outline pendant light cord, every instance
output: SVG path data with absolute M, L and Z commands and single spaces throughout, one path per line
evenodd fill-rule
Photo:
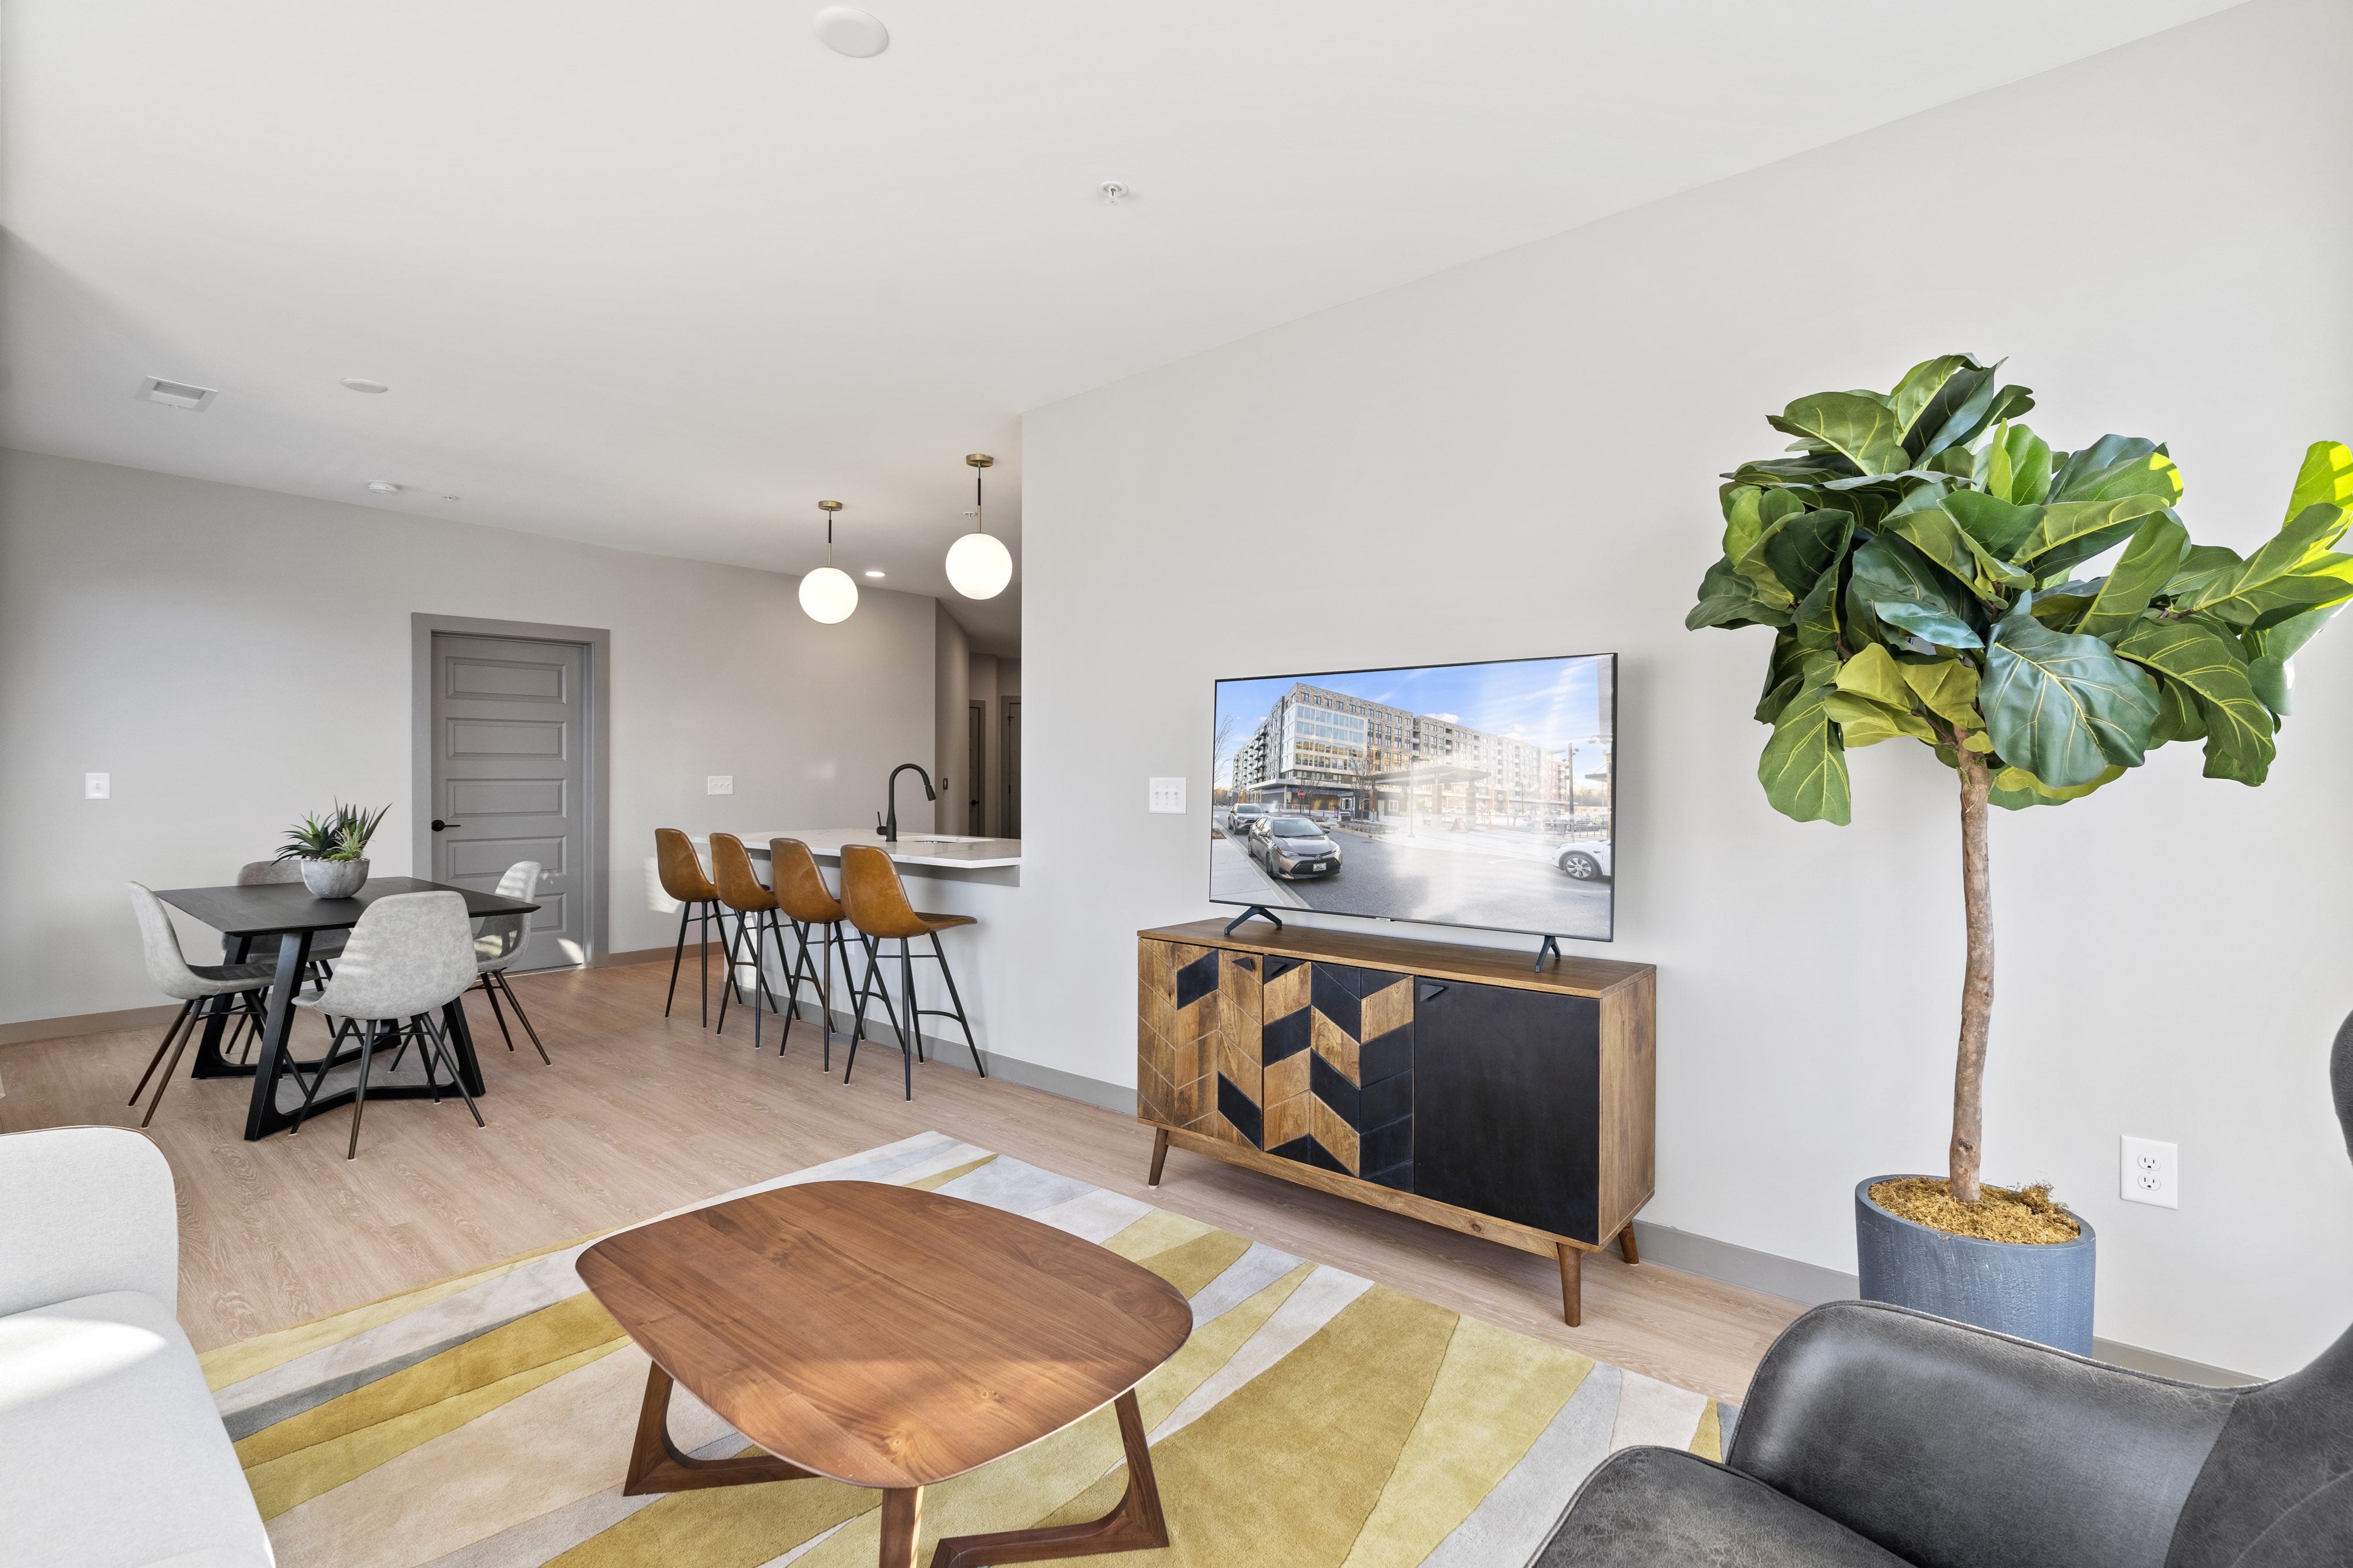
M 976 532 L 985 534 L 985 512 L 982 498 L 982 488 L 985 470 L 976 465 Z

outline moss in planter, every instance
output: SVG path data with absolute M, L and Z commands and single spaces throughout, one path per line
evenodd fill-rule
M 2048 1245 L 2073 1241 L 2080 1234 L 2080 1226 L 2067 1211 L 2052 1199 L 2047 1184 L 2017 1190 L 1984 1184 L 1981 1202 L 1970 1205 L 1953 1199 L 1947 1180 L 1923 1177 L 1902 1177 L 1876 1183 L 1868 1190 L 1871 1200 L 1900 1217 L 1946 1233 L 1988 1240 L 2031 1245 Z

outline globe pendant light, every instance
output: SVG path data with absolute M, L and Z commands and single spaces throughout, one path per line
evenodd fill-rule
M 798 591 L 799 603 L 806 613 L 814 620 L 823 624 L 836 624 L 848 618 L 857 607 L 860 593 L 853 580 L 832 564 L 833 536 L 833 515 L 843 508 L 838 500 L 822 500 L 818 504 L 827 515 L 828 564 L 803 575 Z
M 964 597 L 987 600 L 1001 593 L 1010 581 L 1012 563 L 1008 550 L 1000 540 L 986 534 L 982 508 L 982 470 L 994 464 L 993 456 L 976 453 L 968 455 L 965 461 L 976 469 L 976 530 L 957 539 L 947 552 L 944 568 L 951 584 Z

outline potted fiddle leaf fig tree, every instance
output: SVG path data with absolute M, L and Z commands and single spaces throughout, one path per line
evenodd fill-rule
M 2062 805 L 2107 787 L 2172 741 L 2202 743 L 2205 776 L 2256 785 L 2265 781 L 2291 691 L 2290 659 L 2353 595 L 2353 556 L 2336 552 L 2353 504 L 2353 453 L 2334 441 L 2312 445 L 2295 480 L 2283 526 L 2250 555 L 2192 541 L 2178 512 L 2183 479 L 2162 444 L 2109 434 L 2073 452 L 2058 451 L 2021 421 L 2033 396 L 1965 353 L 1915 365 L 1890 392 L 1833 391 L 1799 398 L 1767 423 L 1793 439 L 1786 454 L 1742 464 L 1722 485 L 1723 556 L 1705 572 L 1687 626 L 1775 628 L 1756 719 L 1773 727 L 1758 771 L 1769 804 L 1797 821 L 1850 821 L 1848 749 L 1910 737 L 1957 775 L 1967 945 L 1947 1174 L 1866 1179 L 1855 1191 L 1862 1293 L 2089 1353 L 2094 1235 L 2041 1188 L 2002 1189 L 1982 1180 L 1982 1086 L 1995 991 L 1989 809 Z
M 299 859 L 304 884 L 315 897 L 329 899 L 351 898 L 366 882 L 369 868 L 364 849 L 390 806 L 372 812 L 339 803 L 324 818 L 310 813 L 291 827 L 276 859 Z

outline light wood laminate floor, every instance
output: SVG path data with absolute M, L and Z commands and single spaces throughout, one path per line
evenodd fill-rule
M 902 1100 L 895 1050 L 865 1048 L 855 1082 L 843 1086 L 839 1037 L 830 1078 L 821 1070 L 817 1029 L 797 1024 L 787 1056 L 751 1050 L 751 1016 L 731 1012 L 723 1038 L 699 1027 L 689 971 L 674 1017 L 661 1017 L 667 963 L 516 977 L 554 1065 L 507 1052 L 478 992 L 470 1000 L 488 1083 L 480 1131 L 457 1102 L 380 1101 L 367 1112 L 358 1160 L 343 1159 L 349 1110 L 331 1111 L 301 1135 L 246 1143 L 239 1135 L 248 1079 L 175 1080 L 151 1130 L 177 1178 L 182 1227 L 181 1321 L 200 1350 L 274 1330 L 660 1212 L 734 1187 L 933 1129 L 1351 1271 L 1461 1311 L 1700 1392 L 1738 1400 L 1764 1348 L 1799 1309 L 1797 1304 L 1649 1264 L 1629 1268 L 1611 1252 L 1588 1258 L 1581 1330 L 1561 1322 L 1555 1262 L 1173 1151 L 1160 1189 L 1145 1186 L 1151 1135 L 1128 1117 L 939 1063 L 917 1067 L 914 1100 Z M 123 1102 L 161 1029 L 78 1037 L 0 1047 L 0 1132 L 79 1123 L 137 1124 Z

